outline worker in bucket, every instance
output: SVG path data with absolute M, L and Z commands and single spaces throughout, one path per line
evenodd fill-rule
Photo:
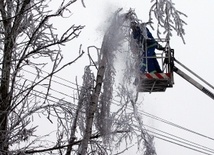
M 156 41 L 147 27 L 143 27 L 141 24 L 142 28 L 142 29 L 141 28 L 137 22 L 131 22 L 131 28 L 134 41 L 134 42 L 130 44 L 136 44 L 134 51 L 139 51 L 140 48 L 141 63 L 140 61 L 140 69 L 143 73 L 147 71 L 147 72 L 152 73 L 162 73 L 162 71 L 156 58 L 156 56 L 155 49 L 162 50 L 164 50 L 164 47 L 163 47 Z M 145 29 L 145 33 L 144 34 L 142 30 L 143 29 Z

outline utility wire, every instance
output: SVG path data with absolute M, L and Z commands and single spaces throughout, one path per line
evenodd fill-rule
M 155 128 L 144 124 L 145 127 L 152 129 L 150 130 L 146 129 L 147 131 L 156 135 L 161 136 L 165 138 L 170 139 L 174 141 L 178 141 L 177 142 L 185 144 L 191 147 L 196 147 L 194 148 L 200 149 L 204 151 L 211 152 L 209 153 L 214 153 L 214 149 L 212 149 L 202 145 L 196 143 L 180 137 L 176 136 L 172 134 L 170 134 L 161 130 Z M 154 131 L 151 130 L 154 130 L 156 130 Z M 157 131 L 156 133 L 155 131 Z M 161 133 L 163 134 L 160 134 Z M 174 138 L 171 138 L 172 137 Z
M 140 110 L 139 112 L 145 116 L 149 117 L 164 123 L 170 125 L 184 130 L 190 132 L 194 134 L 196 134 L 202 137 L 207 138 L 214 141 L 214 138 L 210 137 L 200 133 L 194 131 L 181 126 L 174 123 L 161 118 L 156 116 L 144 111 Z M 78 85 L 75 83 L 68 80 L 62 78 L 58 76 L 54 75 L 54 77 L 56 77 L 62 80 L 72 84 L 78 86 L 83 89 L 85 89 L 82 86 Z M 72 87 L 57 81 L 53 80 L 53 82 L 57 83 L 64 86 L 72 89 L 77 90 L 77 88 Z M 112 100 L 115 102 L 111 102 L 114 104 L 118 106 L 120 105 L 120 102 L 114 99 Z M 26 72 L 36 75 L 35 73 L 25 70 Z M 58 91 L 52 89 L 53 91 L 58 92 L 60 91 Z M 132 108 L 130 105 L 130 110 L 132 110 Z M 48 72 L 44 71 L 44 72 L 48 74 Z M 60 92 L 61 93 L 62 95 L 62 92 Z M 70 95 L 65 95 L 68 96 Z
M 76 106 L 78 106 L 70 102 L 60 98 L 49 95 L 48 94 L 48 98 L 45 97 L 46 94 L 40 91 L 34 89 L 30 91 L 35 92 L 39 94 L 30 94 L 37 97 L 38 97 L 42 99 L 46 99 L 46 100 L 56 104 L 58 104 L 60 100 L 61 101 L 68 103 L 73 106 L 74 111 L 75 110 L 77 110 L 76 107 Z M 78 98 L 70 96 L 72 98 L 76 100 L 80 100 Z M 20 88 L 14 88 L 17 90 L 23 90 Z M 19 84 L 15 84 L 20 86 L 22 85 Z M 43 95 L 45 96 L 40 96 Z
M 157 116 L 151 114 L 142 110 L 139 110 L 139 112 L 143 115 L 151 118 L 164 123 L 178 128 L 189 132 L 200 136 L 211 140 L 214 141 L 214 138 L 210 137 L 200 133 L 186 128 L 169 121 L 166 120 Z M 57 81 L 53 80 L 53 82 L 55 82 L 59 84 L 72 89 L 77 90 L 77 88 L 72 87 Z M 77 86 L 77 84 L 68 80 L 62 78 L 58 76 L 54 75 L 56 77 L 62 80 Z M 112 103 L 118 106 L 120 106 L 120 102 L 114 99 L 111 101 L 115 101 L 113 102 Z M 61 94 L 63 93 L 58 91 L 57 91 L 53 89 L 52 90 Z M 26 72 L 36 75 L 35 73 L 28 71 Z M 87 89 L 82 86 L 78 85 L 80 88 L 85 89 Z M 129 109 L 132 110 L 132 108 L 133 107 L 129 106 Z M 72 98 L 74 98 L 68 95 L 65 95 Z M 44 72 L 48 74 L 45 70 Z
M 179 137 L 172 134 L 167 133 L 163 131 L 153 128 L 155 130 L 166 134 L 170 136 L 166 136 L 150 130 L 147 130 L 148 132 L 153 133 L 155 137 L 162 140 L 167 141 L 174 144 L 179 145 L 204 154 L 211 155 L 210 153 L 213 153 L 214 153 L 214 150 L 209 148 L 192 142 Z M 211 140 L 214 140 L 214 138 L 204 135 L 194 131 L 181 126 L 163 119 L 154 115 L 148 113 L 144 111 L 140 110 L 139 112 L 143 114 L 143 115 L 159 121 L 167 124 L 184 130 L 195 134 Z M 60 82 L 53 80 L 53 82 L 72 89 L 77 90 L 77 88 L 72 87 Z M 74 97 L 71 96 L 53 89 L 51 87 L 51 90 L 66 96 L 69 97 L 74 98 Z M 54 76 L 62 80 L 77 86 L 77 84 L 64 79 L 55 75 Z M 115 102 L 111 102 L 114 104 L 118 106 L 119 106 L 120 102 L 115 100 L 112 100 Z M 62 99 L 56 98 L 58 97 L 48 96 L 54 99 L 60 100 Z M 25 70 L 23 71 L 36 75 L 35 73 Z M 52 102 L 57 103 L 56 101 L 50 99 L 46 99 Z M 41 94 L 42 94 L 42 92 L 35 90 L 34 91 Z M 39 97 L 45 99 L 44 97 L 37 95 Z M 168 137 L 171 136 L 175 137 L 176 138 Z M 130 110 L 132 110 L 131 106 L 130 108 L 129 106 Z M 77 105 L 73 104 L 75 108 L 75 106 Z M 177 138 L 181 140 L 174 139 Z M 25 80 L 29 80 L 29 81 L 31 80 L 27 79 Z M 81 85 L 82 89 L 84 89 Z M 47 71 L 46 73 L 48 74 Z M 79 100 L 76 98 L 74 99 L 76 99 Z M 211 152 L 209 153 L 206 152 Z M 43 86 L 42 84 L 41 86 Z M 36 95 L 35 93 L 34 95 Z M 181 141 L 182 140 L 184 141 Z M 194 147 L 196 148 L 193 148 Z
M 160 136 L 154 135 L 155 138 L 168 142 L 182 147 L 195 151 L 203 154 L 209 155 L 213 155 L 213 153 L 209 153 L 202 150 L 200 150 L 196 148 L 191 147 L 178 142 L 174 141 L 171 139 L 164 138 Z
M 143 115 L 154 119 L 164 123 L 178 128 L 192 133 L 200 136 L 211 140 L 214 141 L 214 138 L 210 137 L 200 133 L 186 128 L 171 122 L 156 116 L 148 113 L 144 111 L 139 111 L 142 112 Z
M 207 136 L 198 132 L 191 130 L 187 128 L 181 126 L 169 121 L 159 117 L 151 114 L 142 110 L 139 110 L 139 113 L 147 117 L 149 117 L 153 119 L 161 122 L 172 126 L 178 128 L 189 132 L 197 135 L 211 140 L 214 141 L 214 138 L 213 138 L 209 136 Z M 111 102 L 114 104 L 118 106 L 120 106 L 119 101 L 113 100 L 116 102 Z M 127 106 L 128 109 L 129 107 L 129 110 L 132 110 L 132 107 L 131 106 Z
M 167 135 L 164 135 L 147 129 L 145 130 L 151 133 L 152 133 L 155 138 L 163 140 L 180 146 L 196 151 L 204 154 L 211 155 L 213 155 L 209 153 L 214 153 L 214 150 L 204 146 L 200 145 L 196 143 L 194 143 L 188 140 L 186 140 L 177 136 L 168 133 L 157 129 L 144 124 L 144 126 L 146 126 L 147 127 L 163 133 Z M 41 98 L 45 99 L 46 98 L 39 95 L 33 94 L 34 95 Z M 50 102 L 57 103 L 56 101 L 50 99 L 46 99 L 49 100 Z M 46 95 L 36 90 L 32 90 L 34 91 L 41 94 Z M 76 110 L 76 105 L 73 104 L 73 109 Z M 55 99 L 59 99 L 60 98 L 52 97 Z M 78 100 L 77 97 L 76 99 Z M 173 137 L 175 138 L 172 138 Z M 179 139 L 181 140 L 178 140 Z
M 192 142 L 179 137 L 157 129 L 150 127 L 151 128 L 157 131 L 164 133 L 165 135 L 158 133 L 147 129 L 145 129 L 149 132 L 155 135 L 153 136 L 156 137 L 158 139 L 160 139 L 177 145 L 193 150 L 204 154 L 211 155 L 213 155 L 209 153 L 214 153 L 214 150 L 204 146 Z M 57 102 L 49 99 L 48 99 L 46 100 L 48 100 L 52 102 L 58 103 Z M 40 91 L 34 90 L 36 92 L 42 94 Z M 45 99 L 44 97 L 37 95 L 37 96 L 42 98 Z M 54 99 L 58 99 L 60 100 L 59 98 L 55 97 L 53 97 Z M 76 106 L 77 105 L 74 105 L 74 111 Z M 157 119 L 156 117 L 152 119 Z M 145 126 L 149 127 L 148 125 Z M 75 99 L 79 100 L 76 98 L 75 98 Z M 37 94 L 32 94 L 35 95 Z M 169 136 L 165 136 L 167 135 L 168 135 Z M 52 99 L 52 95 L 51 97 Z M 44 96 L 44 93 L 43 94 Z M 173 137 L 175 138 L 172 138 Z M 181 140 L 178 140 L 179 139 Z
M 77 90 L 77 88 L 75 88 L 60 82 L 53 79 L 52 78 L 52 82 L 54 82 L 61 85 L 72 89 Z M 74 85 L 78 86 L 82 87 L 81 86 L 76 84 L 77 83 L 71 82 L 58 76 L 54 75 L 53 76 L 58 78 L 59 78 L 59 79 Z M 27 72 L 34 75 L 38 75 L 37 74 L 27 70 L 23 69 L 23 71 Z M 50 74 L 49 73 L 43 70 L 43 72 L 45 72 L 46 74 Z M 40 77 L 44 78 L 45 77 L 40 75 Z
M 70 95 L 68 95 L 68 94 L 64 93 L 61 91 L 52 88 L 49 88 L 52 91 L 70 98 L 73 98 L 74 99 L 74 97 Z M 22 79 L 24 79 L 30 82 L 34 82 L 31 80 L 22 77 Z M 37 86 L 45 87 L 46 88 L 44 85 L 41 84 L 38 84 Z M 74 89 L 73 87 L 69 87 L 69 88 Z M 53 97 L 52 95 L 49 95 L 49 96 Z M 58 82 L 59 84 L 62 84 Z M 54 97 L 54 98 L 57 98 L 57 97 Z M 77 90 L 76 88 L 75 90 Z M 57 81 L 56 81 L 57 82 Z M 34 90 L 35 90 L 35 89 Z M 42 92 L 41 93 L 42 93 Z M 59 99 L 59 98 L 58 99 Z

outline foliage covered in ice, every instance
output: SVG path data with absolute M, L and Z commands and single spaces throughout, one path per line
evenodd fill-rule
M 165 33 L 165 37 L 168 41 L 172 36 L 172 32 L 175 31 L 179 37 L 181 37 L 184 43 L 185 43 L 184 37 L 185 33 L 184 29 L 184 25 L 186 25 L 186 23 L 182 18 L 182 17 L 186 17 L 188 16 L 175 8 L 175 4 L 171 1 L 173 0 L 151 0 L 151 1 L 153 4 L 150 10 L 150 17 L 148 22 L 151 23 L 153 23 L 153 16 L 157 21 L 158 26 L 157 33 L 160 38 L 161 33 L 160 28 L 162 28 L 164 32 L 163 33 L 164 35 Z

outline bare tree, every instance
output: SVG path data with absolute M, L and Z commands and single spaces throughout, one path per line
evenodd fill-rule
M 57 10 L 54 12 L 49 9 L 50 2 L 41 0 L 18 0 L 14 1 L 8 0 L 0 0 L 0 52 L 1 56 L 0 71 L 1 76 L 0 81 L 0 154 L 4 155 L 21 152 L 30 152 L 25 150 L 32 148 L 33 142 L 29 143 L 27 147 L 21 147 L 20 143 L 30 139 L 37 127 L 30 125 L 33 116 L 37 113 L 44 113 L 49 119 L 53 112 L 57 115 L 58 111 L 55 109 L 59 109 L 60 112 L 64 111 L 66 104 L 50 103 L 49 100 L 49 92 L 53 75 L 74 62 L 84 53 L 82 51 L 79 56 L 70 62 L 60 66 L 62 55 L 61 45 L 62 45 L 78 37 L 83 26 L 78 26 L 72 25 L 60 36 L 57 35 L 53 26 L 49 21 L 53 18 L 58 17 L 63 18 L 64 11 L 68 10 L 70 5 L 76 2 L 76 0 L 64 1 L 66 0 L 61 1 Z M 46 64 L 52 64 L 52 68 L 50 72 L 44 76 L 40 76 L 43 73 L 42 68 L 46 66 Z M 47 86 L 45 91 L 43 94 L 36 89 L 39 85 L 44 84 L 44 80 L 48 80 Z M 36 76 L 29 78 L 22 71 L 25 70 L 29 70 Z M 38 59 L 43 57 L 46 63 L 44 63 Z

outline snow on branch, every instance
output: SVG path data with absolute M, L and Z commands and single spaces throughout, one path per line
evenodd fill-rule
M 160 39 L 161 32 L 160 29 L 161 26 L 164 30 L 163 34 L 166 34 L 166 39 L 169 40 L 172 35 L 172 31 L 176 31 L 177 35 L 182 38 L 184 44 L 185 42 L 184 37 L 185 33 L 184 29 L 184 25 L 188 25 L 187 24 L 182 18 L 182 16 L 187 17 L 187 15 L 177 10 L 174 5 L 176 5 L 170 0 L 153 0 L 150 2 L 154 2 L 150 10 L 149 17 L 149 23 L 153 23 L 153 14 L 154 16 L 158 22 L 158 30 L 157 34 Z

